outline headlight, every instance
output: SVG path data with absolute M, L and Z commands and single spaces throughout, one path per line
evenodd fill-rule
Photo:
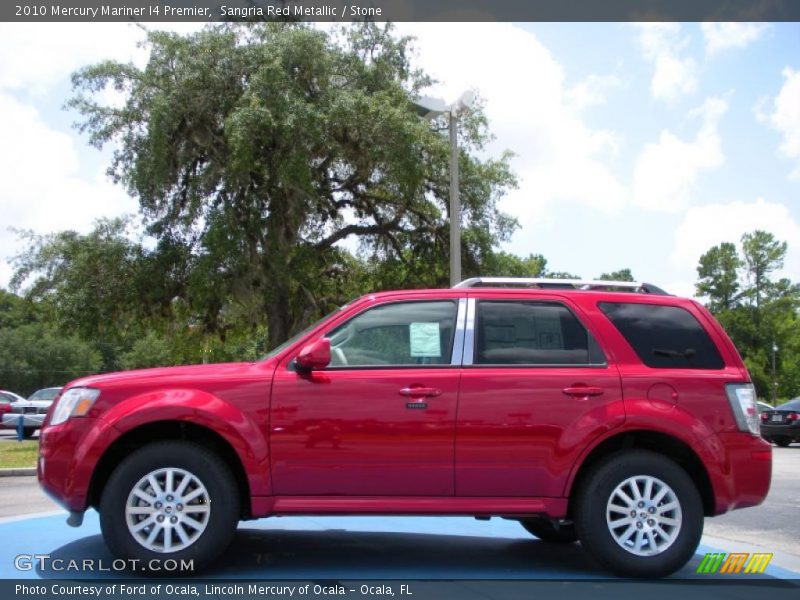
M 65 392 L 58 400 L 49 425 L 57 425 L 64 422 L 69 418 L 75 416 L 85 416 L 101 392 L 100 390 L 88 388 L 72 388 Z

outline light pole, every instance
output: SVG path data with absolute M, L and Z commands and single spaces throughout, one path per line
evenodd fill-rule
M 450 161 L 450 283 L 453 286 L 461 281 L 461 244 L 460 223 L 461 217 L 459 189 L 458 149 L 457 128 L 459 115 L 462 110 L 469 107 L 473 104 L 475 97 L 473 91 L 469 90 L 462 94 L 456 102 L 449 106 L 443 99 L 428 97 L 422 97 L 411 101 L 419 115 L 430 120 L 447 112 L 449 121 Z
M 777 388 L 778 384 L 776 376 L 776 355 L 779 349 L 776 343 L 774 341 L 772 347 L 772 395 L 771 393 L 773 407 L 776 403 L 777 399 Z

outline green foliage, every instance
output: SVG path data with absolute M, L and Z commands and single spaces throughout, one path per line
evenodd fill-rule
M 608 281 L 618 281 L 631 282 L 636 281 L 630 269 L 626 268 L 620 270 L 601 274 L 598 278 L 599 280 Z
M 715 312 L 731 310 L 739 298 L 740 285 L 738 279 L 738 269 L 743 266 L 734 244 L 726 242 L 712 248 L 701 257 L 698 269 L 699 280 L 696 286 L 697 294 L 701 297 L 709 298 L 709 309 Z
M 696 286 L 698 294 L 706 298 L 708 307 L 716 316 L 731 337 L 742 356 L 761 397 L 771 398 L 773 393 L 779 398 L 792 398 L 800 393 L 800 286 L 786 279 L 775 279 L 770 276 L 782 267 L 788 244 L 776 240 L 772 234 L 764 231 L 754 231 L 743 236 L 739 251 L 733 243 L 724 243 L 712 248 L 701 257 L 698 267 L 699 280 Z M 773 345 L 777 347 L 775 353 L 775 369 L 773 374 Z
M 41 324 L 26 324 L 13 328 L 0 328 L 0 387 L 14 391 L 22 395 L 28 395 L 39 388 L 62 385 L 72 379 L 97 372 L 101 365 L 101 356 L 91 345 L 75 336 L 63 336 L 48 326 Z
M 83 116 L 80 127 L 98 147 L 112 142 L 117 148 L 109 172 L 139 200 L 148 233 L 189 259 L 182 298 L 205 333 L 223 336 L 230 313 L 249 318 L 247 325 L 257 327 L 266 317 L 271 345 L 279 343 L 309 320 L 308 305 L 321 314 L 330 303 L 341 303 L 349 284 L 325 282 L 330 275 L 353 279 L 338 244 L 353 235 L 360 241 L 359 253 L 380 282 L 420 285 L 441 281 L 448 247 L 449 141 L 436 127 L 417 117 L 409 99 L 430 84 L 429 78 L 408 65 L 410 39 L 393 37 L 391 27 L 365 23 L 329 33 L 291 22 L 222 24 L 188 36 L 155 31 L 148 35 L 149 61 L 144 68 L 108 61 L 88 67 L 73 75 L 76 96 L 68 103 Z M 496 159 L 477 158 L 491 137 L 480 105 L 460 118 L 460 164 L 466 264 L 478 265 L 496 243 L 506 239 L 517 223 L 497 210 L 497 201 L 515 182 L 505 153 Z M 97 93 L 110 85 L 128 95 L 124 107 L 103 106 Z

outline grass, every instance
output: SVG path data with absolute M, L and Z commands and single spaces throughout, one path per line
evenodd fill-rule
M 16 441 L 3 441 L 0 445 L 0 468 L 14 468 L 35 467 L 38 454 L 38 440 L 20 442 Z

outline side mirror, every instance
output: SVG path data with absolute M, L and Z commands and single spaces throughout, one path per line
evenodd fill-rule
M 308 370 L 321 369 L 329 365 L 331 360 L 331 354 L 330 339 L 323 337 L 304 346 L 300 351 L 296 359 L 296 364 L 303 369 Z

